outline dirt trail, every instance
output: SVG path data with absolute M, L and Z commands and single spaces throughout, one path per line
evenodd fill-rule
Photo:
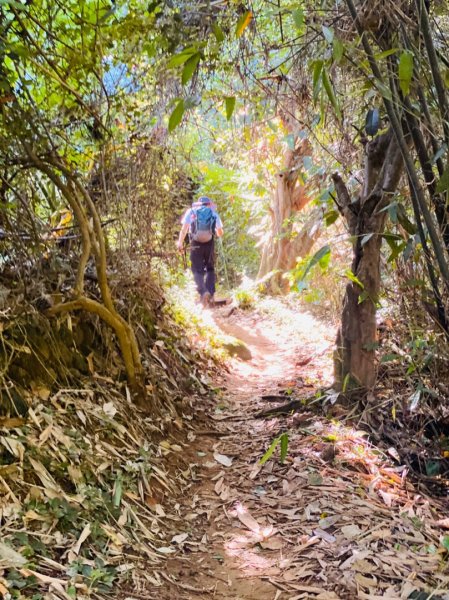
M 159 599 L 298 600 L 304 598 L 351 600 L 357 598 L 408 598 L 411 592 L 442 584 L 437 577 L 439 555 L 425 550 L 432 544 L 438 544 L 433 524 L 434 516 L 426 500 L 403 488 L 402 471 L 382 462 L 360 433 L 315 417 L 306 407 L 302 413 L 280 418 L 256 418 L 257 413 L 274 403 L 263 396 L 285 393 L 306 398 L 318 387 L 330 381 L 329 349 L 335 332 L 311 317 L 287 312 L 276 319 L 253 312 L 228 315 L 229 308 L 213 311 L 214 322 L 227 334 L 235 336 L 247 344 L 253 356 L 250 361 L 233 360 L 228 374 L 218 383 L 224 392 L 210 407 L 211 427 L 192 436 L 191 469 L 197 479 L 187 496 L 179 501 L 178 512 L 186 524 L 174 543 L 179 548 L 157 575 L 162 585 L 154 594 L 145 597 Z M 283 465 L 279 459 L 279 448 L 263 466 L 258 462 L 275 437 L 289 431 L 288 455 Z

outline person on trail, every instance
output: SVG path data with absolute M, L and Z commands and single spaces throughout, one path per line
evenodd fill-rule
M 208 306 L 213 303 L 215 290 L 214 245 L 214 236 L 220 237 L 224 234 L 222 222 L 211 199 L 206 196 L 201 196 L 184 215 L 182 219 L 182 225 L 177 244 L 178 251 L 183 252 L 184 241 L 189 232 L 191 268 L 197 289 L 203 306 Z

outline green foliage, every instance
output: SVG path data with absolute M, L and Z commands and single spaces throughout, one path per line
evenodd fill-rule
M 322 72 L 322 79 L 324 88 L 329 99 L 335 111 L 337 118 L 341 120 L 341 112 L 334 89 L 328 74 L 327 70 L 323 69 Z
M 186 85 L 190 80 L 195 72 L 199 63 L 201 56 L 199 52 L 198 52 L 193 55 L 186 61 L 182 72 L 182 76 L 181 80 L 183 85 Z
M 235 34 L 237 38 L 241 37 L 246 29 L 250 23 L 253 16 L 252 12 L 250 11 L 246 11 L 239 19 L 236 26 Z
M 278 445 L 280 444 L 280 462 L 284 463 L 287 456 L 289 439 L 288 433 L 284 432 L 279 436 L 274 439 L 265 453 L 261 458 L 258 463 L 262 465 L 270 459 L 274 453 Z
M 322 269 L 326 269 L 328 267 L 331 255 L 331 247 L 327 244 L 319 249 L 311 258 L 307 260 L 305 264 L 297 269 L 296 273 L 296 279 L 299 285 L 303 282 L 311 270 L 314 266 L 319 265 Z
M 236 98 L 234 97 L 226 97 L 225 100 L 226 112 L 226 116 L 227 120 L 230 120 L 234 111 L 236 102 Z
M 173 131 L 181 122 L 185 111 L 185 106 L 184 101 L 182 98 L 177 104 L 172 112 L 170 116 L 168 127 L 169 131 Z
M 247 309 L 251 309 L 255 307 L 256 301 L 255 293 L 249 290 L 243 289 L 237 289 L 234 293 L 234 298 L 240 308 L 244 310 Z
M 443 173 L 437 184 L 436 188 L 436 192 L 439 193 L 445 192 L 449 190 L 449 167 L 448 165 Z
M 408 95 L 413 74 L 413 66 L 414 58 L 412 53 L 408 51 L 403 51 L 400 56 L 398 69 L 399 81 L 400 89 L 404 95 Z
M 299 8 L 294 10 L 293 10 L 292 14 L 295 26 L 301 32 L 302 32 L 304 27 L 305 21 L 305 17 L 303 9 Z

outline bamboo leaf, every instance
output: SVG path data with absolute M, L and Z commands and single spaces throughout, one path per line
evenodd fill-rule
M 361 246 L 363 247 L 374 235 L 374 233 L 372 232 L 363 236 L 363 237 L 361 240 Z
M 406 210 L 403 204 L 397 202 L 397 219 L 400 224 L 405 230 L 405 231 L 411 235 L 415 235 L 417 231 L 416 225 L 410 221 L 407 215 Z
M 304 13 L 305 12 L 301 9 L 297 9 L 292 12 L 292 14 L 295 25 L 298 30 L 302 30 L 305 22 Z
M 114 507 L 118 508 L 120 506 L 122 497 L 123 490 L 122 477 L 120 471 L 117 475 L 114 487 L 113 496 L 113 503 Z
M 221 28 L 218 24 L 214 24 L 213 27 L 213 32 L 218 43 L 220 43 L 224 41 L 225 37 L 223 30 Z
M 341 117 L 341 113 L 337 98 L 336 97 L 333 86 L 329 78 L 327 71 L 323 69 L 322 74 L 322 79 L 324 88 L 329 99 L 334 109 L 336 115 L 339 120 Z
M 18 10 L 26 10 L 26 5 L 22 4 L 22 3 L 15 0 L 0 0 L 0 6 L 9 6 L 14 8 Z
M 299 282 L 303 281 L 310 270 L 317 264 L 322 260 L 323 260 L 326 255 L 330 255 L 331 251 L 331 247 L 327 244 L 317 251 L 309 261 L 306 266 L 302 274 L 298 280 Z
M 226 116 L 227 120 L 230 120 L 234 111 L 236 102 L 236 98 L 234 97 L 227 97 L 225 98 Z
M 289 438 L 288 434 L 284 432 L 280 437 L 280 442 L 281 446 L 280 451 L 280 460 L 283 464 L 287 455 L 288 449 Z
M 282 464 L 284 462 L 287 455 L 288 449 L 289 438 L 288 433 L 285 432 L 275 438 L 274 438 L 269 447 L 265 453 L 259 461 L 259 464 L 263 465 L 266 462 L 271 458 L 279 444 L 281 445 L 280 452 L 280 460 Z
M 191 57 L 198 53 L 195 48 L 184 49 L 181 53 L 172 56 L 167 65 L 168 68 L 173 68 L 182 65 L 188 61 Z
M 328 27 L 323 25 L 322 27 L 322 31 L 325 38 L 328 43 L 331 44 L 333 41 L 334 37 L 334 33 L 332 29 Z
M 409 93 L 413 72 L 413 54 L 408 51 L 403 51 L 400 56 L 398 69 L 399 79 L 399 85 L 402 92 L 405 96 Z
M 266 462 L 270 459 L 280 441 L 280 437 L 276 437 L 272 442 L 269 447 L 268 449 L 259 461 L 259 464 L 263 465 Z
M 432 165 L 436 164 L 437 161 L 445 154 L 447 150 L 447 146 L 446 143 L 443 143 L 442 145 L 435 154 L 430 161 Z
M 322 60 L 317 60 L 312 63 L 313 69 L 313 95 L 314 101 L 316 101 L 320 89 L 321 77 L 320 78 L 323 67 L 323 63 L 324 64 Z
M 389 100 L 392 100 L 392 94 L 390 89 L 383 82 L 378 79 L 375 80 L 375 85 L 377 89 L 383 97 Z
M 448 190 L 449 190 L 449 166 L 448 166 L 443 173 L 436 187 L 436 193 L 442 193 Z
M 184 86 L 192 77 L 197 67 L 201 57 L 199 52 L 189 58 L 186 62 L 183 70 L 181 79 Z
M 176 106 L 170 115 L 169 122 L 168 126 L 169 132 L 173 131 L 179 124 L 181 122 L 183 115 L 185 111 L 184 101 L 185 100 L 181 99 Z
M 328 211 L 327 211 L 324 216 L 326 227 L 328 227 L 338 220 L 340 214 L 337 210 L 333 209 Z
M 368 110 L 365 123 L 365 130 L 367 134 L 373 136 L 377 134 L 379 130 L 380 126 L 380 118 L 379 109 L 376 108 Z
M 344 47 L 343 43 L 339 38 L 335 37 L 333 39 L 333 56 L 334 60 L 336 63 L 340 63 L 342 59 L 344 51 Z
M 375 54 L 375 57 L 376 61 L 382 60 L 382 59 L 392 55 L 398 52 L 399 49 L 398 48 L 394 48 Z
M 253 15 L 251 11 L 248 11 L 242 15 L 239 19 L 236 26 L 235 34 L 237 38 L 241 37 L 243 33 L 248 26 L 252 19 Z
M 346 277 L 351 281 L 357 285 L 363 290 L 364 289 L 364 285 L 351 270 L 352 269 L 347 269 L 345 272 Z

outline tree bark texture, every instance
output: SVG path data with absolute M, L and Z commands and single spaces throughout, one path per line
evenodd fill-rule
M 337 194 L 336 202 L 339 210 L 344 217 L 353 240 L 353 251 L 352 272 L 355 278 L 347 284 L 344 300 L 341 326 L 338 332 L 334 357 L 335 377 L 335 385 L 339 391 L 367 390 L 373 387 L 376 379 L 375 351 L 377 342 L 376 312 L 380 289 L 380 271 L 381 243 L 387 214 L 384 208 L 388 205 L 397 186 L 403 169 L 403 161 L 396 139 L 390 130 L 366 144 L 365 173 L 364 184 L 359 198 L 352 199 L 340 175 L 336 174 L 332 175 Z
M 305 256 L 310 251 L 320 232 L 320 221 L 321 213 L 314 211 L 303 227 L 299 228 L 294 218 L 307 204 L 310 199 L 308 195 L 306 186 L 298 183 L 300 169 L 302 165 L 302 158 L 310 152 L 310 146 L 306 141 L 293 150 L 288 150 L 285 155 L 284 164 L 284 169 L 276 175 L 276 187 L 273 194 L 270 208 L 271 226 L 269 236 L 263 247 L 261 261 L 258 274 L 258 279 L 262 279 L 268 276 L 267 287 L 274 293 L 284 292 L 288 285 L 287 280 L 282 276 L 285 272 L 290 270 L 295 266 L 297 257 Z

